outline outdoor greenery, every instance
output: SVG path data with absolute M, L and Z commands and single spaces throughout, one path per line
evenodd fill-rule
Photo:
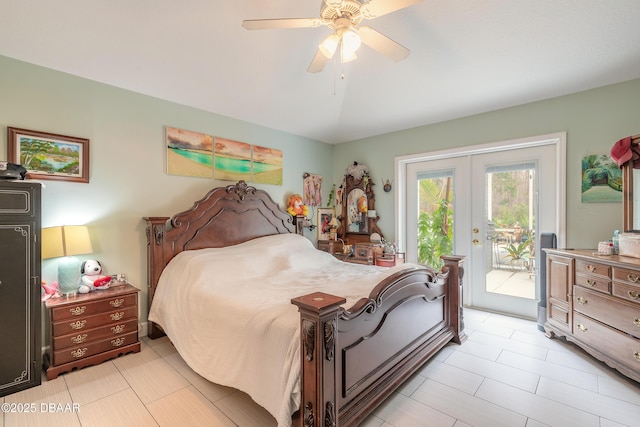
M 418 259 L 419 263 L 426 264 L 438 268 L 442 267 L 443 263 L 440 258 L 441 255 L 453 253 L 453 210 L 450 208 L 448 200 L 442 199 L 439 204 L 438 208 L 432 214 L 424 211 L 420 212 L 418 223 Z

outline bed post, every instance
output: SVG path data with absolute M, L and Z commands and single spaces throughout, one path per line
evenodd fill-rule
M 450 323 L 453 328 L 455 336 L 453 341 L 461 345 L 467 338 L 464 329 L 463 306 L 463 283 L 462 281 L 464 273 L 463 263 L 464 257 L 453 255 L 442 255 L 441 258 L 444 261 L 445 267 L 449 269 L 448 283 Z
M 166 264 L 164 257 L 164 239 L 167 225 L 168 217 L 144 217 L 147 224 L 146 232 L 147 244 L 147 263 L 148 309 L 150 309 L 157 284 L 160 276 Z M 148 336 L 154 339 L 164 335 L 157 325 L 152 322 L 148 322 L 149 326 L 148 331 Z
M 335 426 L 337 422 L 337 395 L 335 351 L 335 338 L 337 334 L 337 318 L 340 305 L 347 301 L 343 298 L 323 293 L 317 292 L 292 299 L 291 303 L 298 306 L 300 314 L 301 330 L 301 385 L 300 422 L 299 426 L 303 427 L 326 426 Z

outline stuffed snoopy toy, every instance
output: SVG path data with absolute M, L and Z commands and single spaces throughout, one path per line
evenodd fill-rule
M 94 290 L 104 290 L 110 288 L 111 276 L 102 275 L 102 267 L 99 261 L 95 260 L 87 260 L 82 263 L 81 268 L 81 272 L 82 276 L 81 280 L 81 284 L 78 290 L 79 293 L 87 293 Z

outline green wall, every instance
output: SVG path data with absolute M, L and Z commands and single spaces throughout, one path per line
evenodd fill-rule
M 172 126 L 282 150 L 284 166 L 283 186 L 255 185 L 269 192 L 275 201 L 285 208 L 288 194 L 302 192 L 302 175 L 306 172 L 323 175 L 328 178 L 332 176 L 331 145 L 109 86 L 0 56 L 0 160 L 6 159 L 7 127 L 15 127 L 90 139 L 90 184 L 53 181 L 44 181 L 42 222 L 43 226 L 88 224 L 95 253 L 78 258 L 100 260 L 107 274 L 126 273 L 130 281 L 141 289 L 141 318 L 146 321 L 147 307 L 145 216 L 169 216 L 188 209 L 212 188 L 232 184 L 228 181 L 167 175 L 164 135 L 164 126 Z M 50 282 L 57 278 L 56 260 L 44 260 L 42 278 Z M 307 232 L 308 237 L 315 239 L 315 232 Z M 328 197 L 330 185 L 325 190 L 324 198 Z
M 640 133 L 640 79 L 628 82 L 496 111 L 368 138 L 337 145 L 333 151 L 334 173 L 334 182 L 340 182 L 345 169 L 348 165 L 347 159 L 367 164 L 376 186 L 376 207 L 380 218 L 379 225 L 384 235 L 395 239 L 394 192 L 386 193 L 382 192 L 382 179 L 394 179 L 395 157 L 547 134 L 567 131 L 567 246 L 577 248 L 593 248 L 599 240 L 607 240 L 612 236 L 613 230 L 622 228 L 622 205 L 618 203 L 581 203 L 581 160 L 585 155 L 609 153 L 611 146 L 622 137 Z

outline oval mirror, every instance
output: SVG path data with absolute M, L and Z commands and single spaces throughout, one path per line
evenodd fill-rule
M 346 231 L 349 233 L 362 233 L 369 234 L 367 217 L 368 203 L 367 197 L 364 191 L 359 188 L 354 188 L 349 193 L 347 197 L 347 227 Z

